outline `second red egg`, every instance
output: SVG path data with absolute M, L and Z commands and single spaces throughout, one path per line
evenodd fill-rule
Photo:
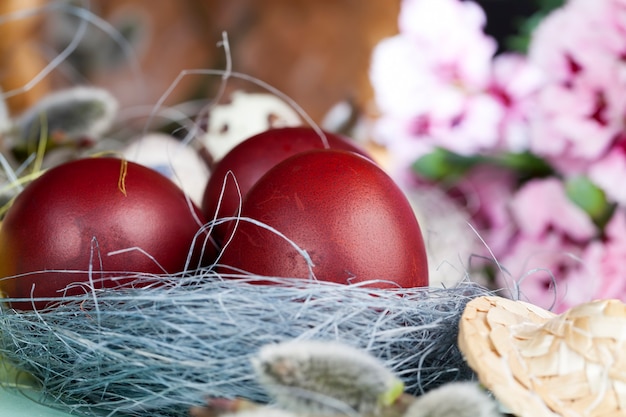
M 229 236 L 233 236 L 225 246 L 218 262 L 221 266 L 218 271 L 225 274 L 245 272 L 260 276 L 298 278 L 312 278 L 344 284 L 371 281 L 374 287 L 399 287 L 408 288 L 428 286 L 427 258 L 421 231 L 413 210 L 404 193 L 384 171 L 371 161 L 354 153 L 334 150 L 314 150 L 292 156 L 268 171 L 249 191 L 243 203 L 240 222 L 230 227 Z M 308 266 L 306 258 L 294 245 L 305 251 L 313 264 Z
M 309 127 L 302 126 L 270 129 L 249 138 L 235 147 L 217 163 L 212 173 L 204 193 L 202 204 L 202 209 L 207 219 L 228 217 L 236 215 L 242 199 L 263 174 L 275 165 L 291 156 L 308 150 L 329 148 L 355 152 L 367 157 L 367 153 L 352 140 L 340 135 L 324 132 L 326 143 L 317 130 Z M 216 227 L 213 234 L 217 242 L 222 242 L 226 227 Z

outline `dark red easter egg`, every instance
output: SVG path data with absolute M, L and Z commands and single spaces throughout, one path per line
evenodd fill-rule
M 199 231 L 205 221 L 203 215 L 174 183 L 154 170 L 134 163 L 112 158 L 87 158 L 66 163 L 51 169 L 30 184 L 18 195 L 3 221 L 0 230 L 0 289 L 7 297 L 55 297 L 82 294 L 90 288 L 90 278 L 95 288 L 114 287 L 128 283 L 131 278 L 123 279 L 134 272 L 152 274 L 175 273 L 198 266 L 200 256 L 196 253 L 187 265 L 190 248 L 200 246 L 207 236 Z M 209 261 L 216 256 L 215 246 L 209 243 L 204 253 L 204 259 Z M 24 309 L 32 307 L 30 302 L 12 303 L 13 307 Z M 36 308 L 44 307 L 45 303 L 35 303 Z M 198 233 L 199 242 L 196 246 L 193 241 Z
M 249 191 L 243 203 L 240 222 L 231 226 L 232 239 L 225 246 L 219 260 L 219 272 L 226 274 L 242 271 L 257 275 L 273 277 L 312 278 L 346 284 L 375 280 L 382 280 L 371 284 L 374 288 L 395 286 L 410 288 L 428 285 L 428 273 L 427 258 L 420 228 L 411 205 L 402 191 L 384 171 L 370 160 L 351 152 L 332 150 L 316 150 L 297 154 L 283 161 L 267 172 Z M 310 268 L 305 258 L 293 245 L 306 252 L 314 265 Z M 252 221 L 271 227 L 285 237 L 260 226 Z
M 366 152 L 350 139 L 340 135 L 324 132 L 327 142 L 326 144 L 317 131 L 309 127 L 285 127 L 271 129 L 250 137 L 235 147 L 219 161 L 212 173 L 204 193 L 202 204 L 203 211 L 207 219 L 211 219 L 215 217 L 222 218 L 236 215 L 242 199 L 259 178 L 275 165 L 291 156 L 301 152 L 316 149 L 323 149 L 327 146 L 332 149 L 340 149 L 354 152 L 367 156 Z M 214 235 L 217 241 L 222 241 L 225 227 L 216 227 Z

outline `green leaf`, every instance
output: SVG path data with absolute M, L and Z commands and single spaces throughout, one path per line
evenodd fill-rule
M 554 174 L 553 167 L 543 159 L 529 152 L 511 153 L 505 153 L 497 155 L 480 155 L 464 156 L 442 148 L 437 148 L 430 153 L 418 158 L 413 165 L 413 171 L 424 178 L 434 181 L 454 182 L 472 168 L 480 164 L 487 164 L 504 168 L 514 172 L 519 176 L 520 180 L 525 180 L 530 178 L 545 177 Z
M 566 0 L 537 0 L 538 5 L 542 11 L 547 12 L 551 11 L 564 5 L 565 1 Z
M 550 164 L 536 155 L 529 152 L 521 152 L 517 153 L 504 153 L 490 158 L 494 164 L 510 169 L 518 173 L 521 178 L 530 178 L 545 177 L 553 174 L 554 170 Z
M 584 176 L 576 176 L 565 181 L 565 188 L 568 198 L 587 213 L 595 223 L 602 227 L 609 219 L 614 207 L 607 199 L 604 191 L 597 186 L 588 178 Z
M 480 156 L 464 156 L 442 148 L 437 148 L 430 153 L 425 155 L 416 160 L 412 166 L 414 171 L 419 175 L 427 179 L 435 181 L 453 181 L 457 179 L 474 166 L 479 163 L 486 160 Z
M 556 9 L 564 5 L 565 0 L 535 0 L 538 10 L 527 18 L 520 18 L 515 20 L 515 24 L 517 27 L 517 34 L 510 36 L 504 40 L 508 50 L 514 51 L 522 53 L 526 53 L 532 37 L 532 34 L 536 28 L 546 16 Z
M 542 12 L 537 12 L 527 18 L 521 19 L 516 19 L 516 23 L 518 27 L 518 33 L 505 39 L 506 46 L 509 50 L 521 53 L 526 53 L 530 44 L 532 33 L 543 19 L 546 17 L 546 13 Z

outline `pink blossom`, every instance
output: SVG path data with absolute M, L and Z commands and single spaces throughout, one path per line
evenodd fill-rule
M 557 280 L 560 295 L 556 311 L 561 312 L 576 305 L 598 299 L 619 299 L 626 302 L 626 265 L 626 236 L 624 232 L 626 228 L 626 212 L 622 207 L 614 215 L 606 228 L 604 238 L 590 241 L 581 254 L 574 267 L 558 271 Z M 533 283 L 534 287 L 527 287 L 529 297 L 532 301 L 541 299 L 541 290 L 538 283 Z
M 455 117 L 438 118 L 436 114 L 431 113 L 429 120 L 429 129 L 428 133 L 431 137 L 431 143 L 436 146 L 441 146 L 463 155 L 470 155 L 482 150 L 495 148 L 500 138 L 499 125 L 504 116 L 504 107 L 492 95 L 482 93 L 466 97 L 460 110 Z
M 554 11 L 542 21 L 533 34 L 529 50 L 531 60 L 548 71 L 547 75 L 555 82 L 569 84 L 574 77 L 582 76 L 581 81 L 591 86 L 605 86 L 604 82 L 612 80 L 616 62 L 624 52 L 626 41 L 624 37 L 626 25 L 626 8 L 622 2 L 613 0 L 570 0 L 562 7 Z
M 434 146 L 445 146 L 459 153 L 466 154 L 493 146 L 499 139 L 498 125 L 503 116 L 503 107 L 500 101 L 487 93 L 491 74 L 490 70 L 491 60 L 496 49 L 495 41 L 483 33 L 485 19 L 483 11 L 474 3 L 457 0 L 404 0 L 399 20 L 401 34 L 384 40 L 377 45 L 372 54 L 370 77 L 375 91 L 376 101 L 381 113 L 380 123 L 375 129 L 375 137 L 390 149 L 393 156 L 397 156 L 404 167 Z
M 626 188 L 622 182 L 626 175 L 626 154 L 622 148 L 615 147 L 608 152 L 604 157 L 593 163 L 589 170 L 589 178 L 599 187 L 604 190 L 608 198 L 613 201 L 618 203 L 623 206 L 626 206 Z
M 527 301 L 546 309 L 551 309 L 556 312 L 561 312 L 568 308 L 572 305 L 572 301 L 588 297 L 590 288 L 594 283 L 590 281 L 581 283 L 584 277 L 572 273 L 580 268 L 582 262 L 580 258 L 582 250 L 580 246 L 572 243 L 555 231 L 550 231 L 540 236 L 519 235 L 516 239 L 511 241 L 508 253 L 499 259 L 500 269 L 496 277 L 496 286 L 503 290 L 502 295 Z
M 491 253 L 497 258 L 508 252 L 510 241 L 517 231 L 508 205 L 513 195 L 516 179 L 514 174 L 504 169 L 487 165 L 474 167 L 460 182 L 457 187 L 466 202 L 465 207 L 471 217 L 472 223 L 487 246 L 482 252 L 487 256 Z
M 626 213 L 625 209 L 619 209 L 612 217 L 605 230 L 605 238 L 601 240 L 596 240 L 590 243 L 583 254 L 582 259 L 585 268 L 580 270 L 579 274 L 584 276 L 587 283 L 593 282 L 595 285 L 588 285 L 586 301 L 592 298 L 598 299 L 603 298 L 615 298 L 626 301 L 626 257 Z M 576 303 L 582 300 L 571 300 Z
M 555 178 L 531 180 L 519 189 L 510 202 L 511 216 L 518 230 L 516 234 L 508 243 L 507 250 L 499 260 L 503 268 L 497 279 L 498 287 L 509 289 L 514 297 L 520 297 L 545 308 L 551 307 L 557 311 L 567 308 L 575 301 L 589 295 L 588 288 L 593 284 L 586 281 L 578 272 L 584 263 L 581 258 L 585 245 L 597 236 L 597 228 L 585 212 L 568 199 L 562 182 Z
M 596 93 L 592 90 L 579 88 L 573 89 L 553 84 L 542 89 L 536 102 L 537 107 L 531 120 L 531 149 L 539 155 L 547 156 L 563 172 L 572 174 L 581 172 L 578 168 L 581 162 L 588 162 L 600 157 L 609 146 L 617 131 L 600 123 L 591 116 L 596 110 Z
M 457 0 L 404 0 L 399 18 L 400 34 L 382 41 L 375 48 L 372 56 L 370 76 L 381 115 L 374 129 L 374 137 L 388 148 L 399 170 L 406 169 L 416 159 L 436 147 L 443 147 L 460 154 L 491 153 L 501 150 L 525 151 L 529 148 L 528 113 L 532 107 L 532 96 L 543 82 L 543 73 L 520 54 L 504 54 L 494 58 L 497 43 L 484 33 L 485 14 L 476 3 Z
M 569 239 L 574 241 L 583 242 L 592 238 L 596 235 L 597 231 L 595 226 L 586 212 L 572 202 L 567 196 L 562 182 L 555 178 L 531 180 L 519 189 L 511 201 L 510 205 L 512 213 L 512 217 L 519 228 L 521 234 L 533 237 L 540 237 L 550 231 L 555 230 Z
M 399 26 L 401 33 L 413 41 L 417 49 L 422 53 L 430 56 L 429 61 L 433 71 L 441 78 L 450 82 L 460 81 L 469 88 L 481 88 L 488 80 L 490 61 L 497 47 L 495 41 L 484 34 L 483 29 L 486 23 L 486 17 L 484 12 L 478 4 L 470 1 L 448 0 L 404 0 L 399 18 Z
M 624 118 L 626 114 L 626 37 L 626 8 L 623 1 L 611 0 L 600 1 L 576 0 L 567 3 L 544 19 L 534 33 L 529 50 L 529 59 L 544 71 L 550 84 L 541 90 L 531 120 L 532 137 L 531 150 L 547 157 L 566 174 L 584 172 L 588 165 L 604 155 L 608 151 L 625 127 Z
M 516 152 L 526 151 L 529 147 L 529 137 L 528 118 L 534 104 L 534 98 L 545 82 L 545 74 L 521 54 L 509 53 L 497 55 L 493 60 L 492 76 L 488 90 L 491 96 L 498 100 L 505 110 L 499 126 L 500 148 Z
M 430 105 L 430 100 L 438 97 L 431 97 L 427 95 L 440 89 L 441 84 L 434 73 L 429 70 L 428 56 L 420 53 L 414 42 L 409 38 L 401 34 L 390 38 L 384 39 L 377 44 L 372 53 L 370 73 L 371 82 L 375 90 L 377 106 L 383 114 L 391 114 L 398 117 L 407 118 L 417 113 L 426 112 Z

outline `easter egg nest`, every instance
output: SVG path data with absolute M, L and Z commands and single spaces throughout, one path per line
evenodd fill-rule
M 137 276 L 137 288 L 93 290 L 81 296 L 63 298 L 44 310 L 16 311 L 4 304 L 0 309 L 0 358 L 36 378 L 41 386 L 42 402 L 79 415 L 92 416 L 108 415 L 166 417 L 187 415 L 189 407 L 201 403 L 208 397 L 241 397 L 260 402 L 267 401 L 267 395 L 255 379 L 249 360 L 263 345 L 297 339 L 341 341 L 364 350 L 381 360 L 403 380 L 409 393 L 419 394 L 448 382 L 473 379 L 474 373 L 465 362 L 457 344 L 459 320 L 466 304 L 474 298 L 485 295 L 488 291 L 468 281 L 449 288 L 376 289 L 365 283 L 343 285 L 327 282 L 253 276 L 226 279 L 208 268 L 174 276 L 162 276 L 154 286 L 155 276 Z

